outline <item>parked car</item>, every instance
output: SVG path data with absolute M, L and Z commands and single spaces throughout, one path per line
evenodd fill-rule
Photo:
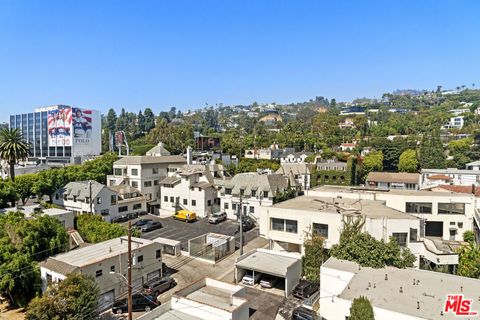
M 154 296 L 148 295 L 134 294 L 132 297 L 132 311 L 144 311 L 148 312 L 156 307 L 161 304 Z M 119 300 L 114 303 L 111 311 L 115 314 L 121 314 L 128 311 L 128 301 L 126 297 L 125 299 Z
M 170 277 L 166 277 L 166 278 L 156 280 L 151 282 L 151 283 L 144 285 L 144 288 L 147 293 L 152 294 L 155 296 L 157 296 L 162 293 L 172 288 L 177 284 L 175 280 L 174 279 Z
M 249 270 L 249 271 L 246 272 L 242 279 L 242 283 L 246 285 L 252 286 L 259 281 L 262 275 L 261 273 L 257 272 L 256 271 L 254 276 L 253 273 L 253 272 Z
M 149 213 L 146 211 L 140 211 L 139 213 L 138 211 L 138 216 L 141 216 L 146 215 Z
M 141 219 L 132 224 L 132 226 L 139 228 L 143 226 L 148 223 L 152 222 L 154 220 L 150 219 Z
M 221 222 L 227 220 L 227 214 L 224 212 L 217 212 L 219 213 L 214 213 L 208 218 L 208 222 L 212 224 L 216 224 Z
M 147 223 L 140 227 L 140 230 L 143 232 L 147 232 L 162 228 L 162 224 L 160 222 L 156 221 L 151 221 Z
M 302 307 L 301 307 L 294 309 L 291 320 L 316 320 L 319 318 L 318 317 L 315 312 L 309 309 Z
M 246 232 L 254 228 L 255 226 L 254 222 L 250 219 L 249 218 L 246 218 L 242 219 L 242 231 L 245 232 Z M 239 225 L 238 230 L 240 230 L 240 226 Z
M 280 278 L 270 275 L 264 275 L 261 280 L 260 283 L 261 287 L 264 288 L 271 288 L 275 286 L 278 283 L 279 279 Z
M 317 291 L 319 290 L 319 283 L 313 282 L 306 280 L 300 280 L 299 284 L 294 288 L 293 292 L 293 296 L 296 297 L 300 299 L 304 299 L 309 297 Z
M 138 213 L 136 212 L 132 213 L 128 213 L 127 216 L 129 220 L 132 219 L 138 218 Z
M 196 221 L 197 217 L 196 218 L 196 213 L 188 210 L 180 210 L 176 212 L 173 217 L 175 220 L 179 220 L 187 222 L 192 222 Z
M 127 214 L 123 214 L 121 215 L 120 215 L 116 217 L 111 220 L 113 224 L 114 223 L 118 223 L 125 222 L 129 220 L 129 216 Z

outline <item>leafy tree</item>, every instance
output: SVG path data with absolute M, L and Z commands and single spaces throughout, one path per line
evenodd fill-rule
M 113 223 L 111 224 L 105 221 L 101 216 L 97 215 L 81 215 L 76 217 L 76 223 L 77 229 L 80 234 L 87 242 L 92 243 L 96 243 L 123 236 L 127 234 L 127 228 L 119 224 Z
M 419 160 L 421 168 L 425 169 L 430 168 L 445 168 L 445 161 L 446 159 L 442 143 L 439 136 L 438 132 L 428 135 L 424 135 L 419 150 Z
M 352 303 L 350 310 L 350 315 L 349 319 L 352 320 L 374 320 L 374 313 L 373 308 L 370 302 L 367 297 L 360 296 L 359 298 L 355 298 Z
M 57 189 L 61 187 L 64 182 L 61 175 L 61 169 L 51 169 L 43 171 L 38 173 L 38 177 L 34 183 L 32 187 L 32 192 L 38 196 L 41 197 L 48 194 L 51 203 L 52 199 L 52 195 Z
M 13 182 L 15 179 L 15 173 L 14 166 L 20 161 L 26 159 L 29 153 L 28 145 L 24 142 L 23 137 L 21 132 L 19 128 L 11 129 L 7 128 L 0 131 L 0 158 L 6 161 L 9 165 L 10 177 Z
M 377 240 L 368 233 L 361 232 L 361 228 L 365 220 L 357 219 L 344 221 L 344 229 L 340 235 L 340 242 L 332 247 L 330 254 L 336 258 L 356 262 L 362 266 L 376 268 L 381 268 L 385 266 L 392 266 L 400 268 L 411 267 L 416 259 L 408 248 L 401 248 L 393 238 L 386 242 L 382 240 Z
M 145 118 L 141 110 L 140 110 L 137 117 L 137 125 L 139 133 L 142 134 L 145 132 Z
M 470 243 L 475 242 L 475 235 L 473 231 L 469 230 L 468 230 L 464 232 L 463 236 L 463 240 L 466 242 Z
M 467 138 L 451 141 L 448 145 L 449 154 L 453 159 L 448 163 L 448 167 L 465 168 L 466 164 L 472 161 L 472 152 L 473 138 Z
M 323 245 L 324 241 L 323 237 L 316 233 L 314 233 L 306 238 L 304 242 L 305 254 L 302 261 L 303 269 L 303 274 L 308 280 L 316 282 L 320 282 L 320 267 L 327 257 L 326 252 Z
M 147 108 L 144 110 L 145 132 L 150 132 L 155 126 L 155 116 L 150 108 Z
M 477 244 L 473 241 L 467 244 L 462 246 L 457 249 L 457 252 L 459 256 L 459 261 L 457 269 L 457 275 L 473 278 L 480 278 L 480 246 L 476 245 Z
M 275 172 L 276 171 L 280 168 L 280 165 L 278 161 L 263 159 L 260 160 L 258 159 L 241 158 L 239 162 L 237 169 L 237 173 L 252 172 L 256 172 L 258 168 L 259 169 L 270 169 Z
M 26 320 L 39 320 L 62 319 L 79 320 L 96 319 L 98 316 L 97 308 L 98 304 L 99 289 L 92 277 L 87 276 L 80 274 L 70 274 L 61 282 L 56 285 L 49 287 L 43 296 L 34 298 L 27 307 Z
M 408 172 L 413 173 L 418 171 L 418 167 L 419 163 L 417 159 L 416 151 L 412 149 L 407 149 L 400 155 L 398 169 L 401 172 Z
M 33 187 L 36 181 L 38 176 L 35 174 L 24 174 L 17 177 L 14 184 L 15 190 L 23 204 L 25 204 L 29 197 L 35 194 L 33 192 Z
M 0 178 L 0 208 L 3 208 L 8 207 L 9 203 L 13 207 L 18 198 L 18 196 L 16 192 L 15 193 L 15 188 L 11 180 L 1 180 Z
M 117 116 L 114 110 L 115 109 L 110 108 L 107 114 L 106 121 L 106 129 L 107 127 L 109 131 L 113 133 L 115 131 L 115 127 L 117 119 Z
M 368 154 L 364 157 L 363 162 L 364 173 L 365 177 L 371 172 L 376 171 L 382 171 L 383 169 L 383 155 L 382 151 L 373 151 Z

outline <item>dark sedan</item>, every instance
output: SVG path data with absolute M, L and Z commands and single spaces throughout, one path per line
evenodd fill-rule
M 132 224 L 132 226 L 139 228 L 153 221 L 152 219 L 141 219 Z
M 162 228 L 162 224 L 160 222 L 156 221 L 152 221 L 148 223 L 147 223 L 139 228 L 143 232 L 147 232 Z

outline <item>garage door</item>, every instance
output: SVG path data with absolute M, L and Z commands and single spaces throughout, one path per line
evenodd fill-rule
M 425 227 L 425 235 L 428 236 L 439 237 L 443 237 L 443 222 L 427 221 L 426 220 Z
M 99 311 L 103 311 L 110 308 L 113 305 L 114 301 L 115 293 L 114 295 L 114 290 L 111 290 L 99 296 L 98 305 Z
M 139 292 L 143 292 L 143 277 L 137 279 L 132 282 L 132 287 L 133 291 Z

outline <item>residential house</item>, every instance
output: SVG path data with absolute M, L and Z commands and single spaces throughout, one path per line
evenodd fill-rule
M 242 173 L 235 175 L 232 179 L 226 180 L 214 180 L 219 189 L 220 209 L 226 212 L 229 219 L 238 219 L 238 209 L 245 214 L 257 220 L 259 217 L 261 207 L 266 206 L 272 206 L 276 198 L 289 190 L 293 186 L 289 186 L 289 180 L 280 174 L 261 174 L 249 172 L 250 173 Z
M 146 198 L 140 194 L 138 190 L 129 186 L 118 186 L 108 187 L 95 181 L 79 181 L 68 183 L 54 193 L 53 203 L 66 209 L 74 212 L 74 214 L 83 214 L 87 213 L 100 214 L 106 221 L 110 221 L 122 214 L 133 213 L 137 213 L 146 210 Z
M 341 121 L 337 126 L 343 129 L 347 129 L 354 128 L 355 126 L 354 122 L 352 118 L 345 118 L 345 119 Z
M 326 159 L 328 160 L 323 160 L 319 162 L 317 162 L 317 171 L 346 171 L 347 169 L 347 163 L 345 162 L 341 162 L 335 159 Z
M 281 164 L 282 163 L 304 163 L 307 157 L 314 155 L 314 153 L 312 152 L 294 152 L 286 151 L 288 152 L 284 152 L 279 156 Z
M 68 274 L 81 274 L 93 277 L 99 289 L 99 307 L 101 311 L 110 308 L 118 296 L 124 295 L 127 291 L 126 277 L 128 262 L 128 242 L 127 237 L 120 237 L 52 256 L 40 263 L 40 269 L 42 284 L 42 290 L 45 291 L 48 285 L 64 280 Z M 131 246 L 133 258 L 132 279 L 132 287 L 136 290 L 141 290 L 144 284 L 162 276 L 161 244 L 145 239 L 133 237 Z
M 356 143 L 342 143 L 338 148 L 339 151 L 344 152 L 349 152 L 353 151 L 356 147 Z
M 282 163 L 280 168 L 275 173 L 280 174 L 289 179 L 294 179 L 296 185 L 300 187 L 302 190 L 306 190 L 310 189 L 311 183 L 311 176 L 315 168 L 315 164 L 301 163 Z
M 462 185 L 480 185 L 480 170 L 475 170 L 475 164 L 470 166 L 473 170 L 465 169 L 448 168 L 446 169 L 421 169 L 421 189 L 423 189 L 443 184 Z
M 146 196 L 147 200 L 147 211 L 151 213 L 156 213 L 160 207 L 160 181 L 167 177 L 169 172 L 175 172 L 188 162 L 183 156 L 175 155 L 165 155 L 165 151 L 163 151 L 163 147 L 160 145 L 148 151 L 153 154 L 164 154 L 160 156 L 131 156 L 123 157 L 115 162 L 113 166 L 113 175 L 107 176 L 107 180 L 108 186 L 128 185 L 139 190 L 142 195 Z
M 163 142 L 159 142 L 157 145 L 146 152 L 146 156 L 170 156 L 171 154 L 169 151 L 165 149 Z
M 334 159 L 329 159 L 327 160 L 322 160 L 321 162 L 317 162 L 317 168 L 314 177 L 312 181 L 312 185 L 321 185 L 325 184 L 332 185 L 350 185 L 352 181 L 352 172 L 348 168 L 348 164 L 345 162 L 341 162 Z
M 460 129 L 463 127 L 464 123 L 464 116 L 456 116 L 450 118 L 448 123 L 447 123 L 442 127 L 445 129 Z
M 480 160 L 476 160 L 478 161 L 474 161 L 466 164 L 466 169 L 469 170 L 475 170 L 480 171 Z
M 161 194 L 160 205 L 161 209 L 172 213 L 181 208 L 195 212 L 198 217 L 206 217 L 215 211 L 216 207 L 219 211 L 219 200 L 217 197 L 217 191 L 214 185 L 214 179 L 224 179 L 224 169 L 222 165 L 185 165 L 176 172 L 171 174 L 167 177 L 160 181 Z
M 416 173 L 394 172 L 370 172 L 367 177 L 365 183 L 366 187 L 370 188 L 386 190 L 394 189 L 405 190 L 419 190 L 420 180 L 420 174 Z
M 366 297 L 371 303 L 376 320 L 396 320 L 459 319 L 453 310 L 448 311 L 445 307 L 450 295 L 460 295 L 466 299 L 472 299 L 471 311 L 478 310 L 478 289 L 480 285 L 480 280 L 443 273 L 410 268 L 400 269 L 392 267 L 376 268 L 365 267 L 353 262 L 330 257 L 320 268 L 320 281 L 319 318 L 333 320 L 344 320 L 350 317 L 350 310 L 353 300 L 361 296 Z M 467 318 L 474 319 L 475 315 L 467 316 Z

